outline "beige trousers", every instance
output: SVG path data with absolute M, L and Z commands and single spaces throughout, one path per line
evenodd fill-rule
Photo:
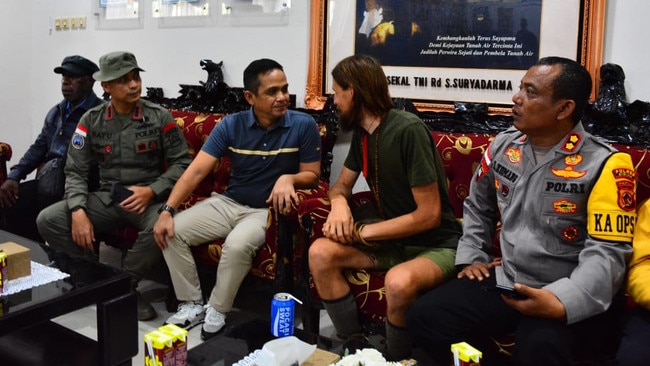
M 174 240 L 168 240 L 168 247 L 162 252 L 167 263 L 176 295 L 179 301 L 203 301 L 196 264 L 190 247 L 203 244 L 212 240 L 226 238 L 217 270 L 216 283 L 211 293 L 208 304 L 220 312 L 225 313 L 230 312 L 239 287 L 251 268 L 252 260 L 258 249 L 264 243 L 267 220 L 267 209 L 250 208 L 222 195 L 214 193 L 212 196 L 181 212 L 174 217 Z

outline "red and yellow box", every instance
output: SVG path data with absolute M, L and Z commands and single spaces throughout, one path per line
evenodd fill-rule
M 4 251 L 0 250 L 0 294 L 2 294 L 8 280 L 8 275 L 7 260 L 8 256 L 7 255 Z
M 144 345 L 145 349 L 144 364 L 146 366 L 176 366 L 173 341 L 173 337 L 170 335 L 157 330 L 144 334 Z
M 187 343 L 188 331 L 174 324 L 167 324 L 161 327 L 157 330 L 172 337 L 172 341 L 174 352 L 175 366 L 187 366 L 187 352 L 188 354 Z
M 479 366 L 481 363 L 482 353 L 472 346 L 465 342 L 459 342 L 451 345 L 451 357 L 453 362 L 452 365 L 461 366 Z

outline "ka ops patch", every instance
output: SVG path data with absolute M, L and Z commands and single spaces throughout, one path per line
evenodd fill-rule
M 593 189 L 588 202 L 588 234 L 595 238 L 603 240 L 631 243 L 636 222 L 636 174 L 629 154 L 618 152 L 610 156 L 601 172 L 600 176 Z

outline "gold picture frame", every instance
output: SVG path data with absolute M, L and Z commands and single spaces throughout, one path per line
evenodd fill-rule
M 326 43 L 328 18 L 327 9 L 329 0 L 311 0 L 311 20 L 309 61 L 305 101 L 306 108 L 321 109 L 327 98 L 325 90 L 326 79 L 328 75 L 327 64 L 328 58 L 327 51 L 328 47 Z M 572 0 L 578 8 L 579 17 L 578 21 L 579 27 L 576 55 L 576 59 L 589 70 L 594 82 L 594 89 L 592 93 L 592 99 L 596 97 L 599 80 L 599 71 L 602 61 L 606 0 Z M 453 111 L 454 105 L 454 100 L 435 101 L 415 100 L 414 102 L 417 108 L 422 111 L 428 110 L 437 111 Z M 490 113 L 510 114 L 510 108 L 488 103 Z

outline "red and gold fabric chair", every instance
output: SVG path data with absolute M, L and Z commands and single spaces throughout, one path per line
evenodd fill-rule
M 0 142 L 0 184 L 4 183 L 7 176 L 7 163 L 11 158 L 12 154 L 12 150 L 10 145 L 4 142 Z
M 291 291 L 293 281 L 301 272 L 300 259 L 304 253 L 297 215 L 295 211 L 282 215 L 269 208 L 265 243 L 256 254 L 250 274 L 261 279 L 273 281 L 275 290 Z M 317 188 L 301 190 L 297 193 L 301 200 L 327 197 L 329 174 L 332 158 L 332 152 L 338 128 L 336 121 L 328 116 L 326 109 L 322 111 L 302 110 L 311 114 L 316 119 L 320 129 L 322 145 L 322 167 L 321 180 Z M 196 156 L 212 130 L 226 114 L 199 113 L 190 111 L 170 110 L 186 139 L 191 156 Z M 210 175 L 208 175 L 181 205 L 178 210 L 183 210 L 210 196 L 212 192 L 222 193 L 226 190 L 230 174 L 230 159 L 226 155 Z M 218 264 L 222 253 L 223 239 L 191 247 L 199 267 L 214 269 Z M 111 233 L 104 238 L 105 243 L 122 249 L 129 248 L 137 237 L 137 230 L 127 226 Z M 212 284 L 204 284 L 204 288 L 210 289 Z M 205 278 L 214 280 L 214 276 Z

